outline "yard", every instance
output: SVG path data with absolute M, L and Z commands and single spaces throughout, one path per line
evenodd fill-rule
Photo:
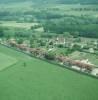
M 1 72 L 0 73 L 0 100 L 98 100 L 98 80 L 69 70 L 67 69 L 62 68 L 58 66 L 50 64 L 46 62 L 33 58 L 30 57 L 20 52 L 18 52 L 0 45 L 0 55 L 2 55 L 3 54 L 9 56 L 18 60 L 17 64 L 13 65 L 13 66 L 8 68 L 8 69 Z M 2 61 L 1 57 L 3 56 L 0 56 L 0 65 Z M 7 60 L 6 56 L 5 56 L 5 60 L 6 58 Z M 25 67 L 24 65 L 25 62 Z M 6 60 L 5 61 L 6 64 Z M 4 58 L 3 59 L 4 61 Z
M 74 52 L 68 56 L 76 60 L 84 60 L 88 59 L 89 61 L 97 66 L 98 64 L 98 55 L 94 54 L 87 53 L 83 52 L 76 51 Z

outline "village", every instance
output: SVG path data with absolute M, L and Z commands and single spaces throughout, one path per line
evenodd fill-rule
M 15 48 L 33 56 L 41 59 L 48 60 L 54 62 L 58 63 L 57 64 L 65 66 L 65 68 L 68 67 L 77 71 L 85 73 L 98 77 L 98 64 L 97 66 L 98 60 L 98 52 L 97 54 L 98 48 L 98 40 L 89 40 L 88 38 L 88 41 L 83 38 L 74 38 L 70 37 L 66 38 L 66 37 L 59 35 L 61 36 L 57 36 L 50 38 L 46 37 L 38 39 L 38 38 L 30 40 L 23 40 L 25 39 L 16 40 L 15 38 L 5 39 L 0 39 L 0 44 L 6 45 L 6 46 Z M 79 54 L 76 54 L 74 55 L 73 51 L 74 52 L 86 53 L 93 56 L 94 55 L 96 55 L 96 57 L 92 57 L 92 61 L 88 58 L 90 57 L 82 57 L 81 53 L 79 59 L 78 57 L 74 59 L 71 55 L 72 53 L 74 57 L 75 56 Z M 93 60 L 96 62 L 94 64 Z M 36 46 L 33 45 L 37 44 L 36 45 Z

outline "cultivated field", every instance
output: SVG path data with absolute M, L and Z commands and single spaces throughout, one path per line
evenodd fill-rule
M 5 58 L 6 59 L 7 59 L 6 57 L 11 56 L 9 57 L 17 59 L 17 63 L 11 67 L 8 68 L 0 73 L 0 100 L 98 100 L 98 80 L 87 76 L 83 75 L 77 73 L 60 67 L 55 65 L 50 64 L 46 62 L 33 58 L 30 57 L 24 54 L 13 50 L 5 47 L 4 46 L 0 46 L 0 55 L 3 53 L 6 55 Z M 2 61 L 1 56 L 0 57 L 0 65 Z M 6 63 L 6 61 L 5 59 L 5 63 Z M 25 67 L 24 65 L 25 62 Z

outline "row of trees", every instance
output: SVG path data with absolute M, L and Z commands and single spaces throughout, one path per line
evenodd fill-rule
M 98 1 L 96 0 L 2 0 L 4 1 L 0 1 L 0 3 L 4 3 L 13 2 L 17 2 L 28 1 L 32 1 L 32 2 L 37 4 L 41 4 L 45 3 L 43 4 L 52 3 L 56 3 L 54 4 L 59 3 L 65 3 L 66 5 L 66 3 L 70 4 L 75 3 L 88 4 L 94 4 L 98 3 Z
M 77 11 L 98 11 L 98 8 L 72 8 L 72 10 Z
M 12 37 L 14 37 L 18 38 L 16 37 L 21 38 L 27 38 L 32 36 L 32 31 L 31 30 L 21 29 L 17 28 L 19 29 L 15 28 L 10 28 L 0 27 L 0 37 L 11 38 Z
M 71 4 L 75 4 L 73 3 L 77 4 L 75 3 L 84 4 L 96 4 L 97 3 L 98 5 L 98 0 L 59 0 L 59 2 L 65 4 L 63 3 L 67 4 L 65 3 Z

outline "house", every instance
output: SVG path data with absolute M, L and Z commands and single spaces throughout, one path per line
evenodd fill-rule
M 95 52 L 93 48 L 89 48 L 89 51 L 90 53 L 94 53 Z
M 12 39 L 9 39 L 7 43 L 12 46 L 17 46 L 16 40 L 14 38 L 10 38 Z
M 65 43 L 65 38 L 63 37 L 58 37 L 54 39 L 54 44 L 59 45 L 64 45 Z
M 91 73 L 93 75 L 98 76 L 98 68 L 94 68 Z
M 26 46 L 28 45 L 24 43 L 22 44 L 17 44 L 17 48 L 21 49 L 22 50 L 27 51 L 28 46 Z

